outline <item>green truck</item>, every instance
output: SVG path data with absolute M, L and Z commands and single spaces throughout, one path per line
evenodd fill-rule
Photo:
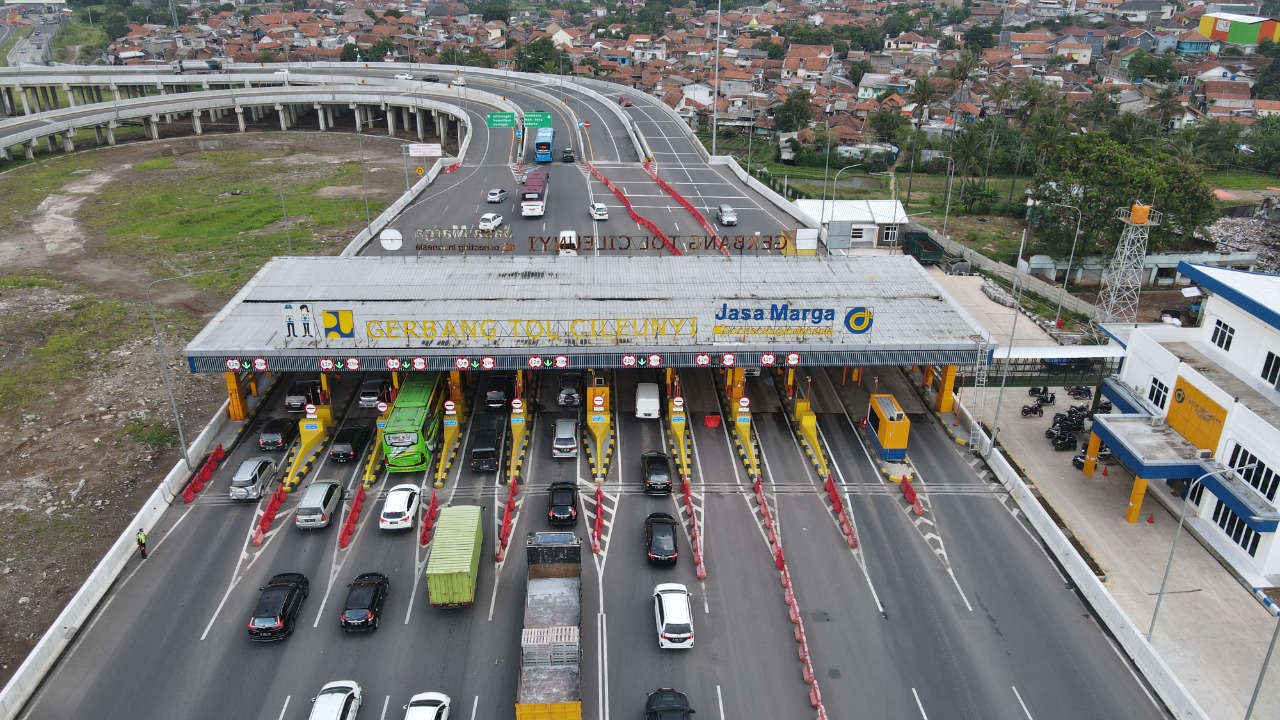
M 911 231 L 905 233 L 905 240 L 903 246 L 904 252 L 913 256 L 921 265 L 938 264 L 944 260 L 945 251 L 942 245 L 931 237 L 928 233 Z
M 451 506 L 441 510 L 436 526 L 426 571 L 428 598 L 431 605 L 442 607 L 459 607 L 474 603 L 477 585 L 480 557 L 483 543 L 482 508 L 478 506 Z

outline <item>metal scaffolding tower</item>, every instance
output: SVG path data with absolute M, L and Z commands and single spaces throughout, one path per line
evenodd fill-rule
M 1098 302 L 1097 322 L 1136 322 L 1138 304 L 1142 282 L 1142 273 L 1150 228 L 1160 223 L 1161 213 L 1146 205 L 1136 204 L 1129 208 L 1116 209 L 1115 217 L 1125 224 L 1116 252 L 1103 279 L 1103 285 Z

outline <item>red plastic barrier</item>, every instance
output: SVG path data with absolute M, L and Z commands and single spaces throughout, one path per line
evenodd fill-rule
M 916 491 L 909 480 L 903 479 L 900 483 L 900 487 L 903 495 L 909 504 L 915 505 L 913 504 L 917 502 L 917 495 Z
M 704 421 L 704 427 L 711 428 L 719 428 L 721 421 L 721 415 L 714 413 L 705 416 Z
M 775 556 L 775 565 L 778 570 L 783 570 L 785 567 L 785 554 L 782 548 L 778 546 Z
M 287 493 L 282 486 L 278 488 L 274 495 L 273 500 L 277 501 L 281 505 L 287 498 Z
M 339 546 L 341 549 L 345 549 L 349 546 L 351 539 L 351 534 L 346 526 L 344 526 L 341 531 L 339 537 Z
M 820 692 L 818 686 L 815 684 L 811 689 L 809 696 L 810 698 L 811 706 L 816 709 L 820 707 L 822 703 Z
M 427 516 L 424 520 L 420 534 L 420 544 L 426 546 L 430 541 L 431 537 L 432 525 L 430 521 L 430 516 Z M 499 562 L 501 559 L 499 556 Z
M 195 491 L 192 485 L 189 484 L 184 491 L 182 496 L 185 504 L 191 503 L 194 499 L 195 495 Z
M 265 538 L 265 534 L 263 530 L 259 527 L 255 532 L 252 539 L 252 544 L 256 547 L 261 545 Z
M 223 446 L 220 442 L 214 449 L 212 457 L 216 459 L 217 461 L 221 461 L 225 456 L 225 451 Z
M 924 510 L 921 502 L 918 498 L 912 507 L 915 514 L 919 516 L 923 515 Z
M 657 174 L 651 164 L 645 164 L 644 168 L 653 180 L 668 194 L 675 199 L 683 207 L 690 212 L 710 237 L 715 239 L 716 243 L 723 255 L 728 256 L 728 251 L 723 241 L 709 222 L 693 205 Z
M 661 239 L 664 245 L 673 255 L 680 256 L 681 252 L 670 239 L 653 223 L 636 212 L 623 192 L 590 163 L 583 161 L 585 165 L 593 176 L 600 181 L 621 200 L 633 221 L 647 229 L 655 236 Z
M 204 482 L 200 474 L 197 474 L 191 483 L 190 482 L 187 489 L 196 492 L 202 491 L 204 487 Z

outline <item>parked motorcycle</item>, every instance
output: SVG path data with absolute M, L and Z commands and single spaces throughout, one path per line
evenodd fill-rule
M 1113 404 L 1109 401 L 1104 400 L 1100 402 L 1096 413 L 1103 414 L 1110 414 L 1113 410 Z
M 1023 417 L 1028 417 L 1033 416 L 1038 417 L 1042 417 L 1044 413 L 1043 408 L 1038 402 L 1031 405 L 1023 405 L 1021 409 L 1021 413 Z
M 1066 388 L 1067 393 L 1074 399 L 1079 400 L 1085 400 L 1092 397 L 1092 389 L 1086 386 L 1070 386 Z
M 1045 431 L 1045 438 L 1055 442 L 1059 439 L 1065 437 L 1071 437 L 1074 443 L 1074 436 L 1071 431 L 1056 425 L 1054 425 Z
M 1073 457 L 1072 462 L 1074 467 L 1079 470 L 1083 469 L 1085 461 L 1087 457 L 1087 442 L 1082 447 L 1080 452 Z M 1104 446 L 1099 451 L 1097 458 L 1098 461 L 1103 461 L 1110 460 L 1113 456 L 1110 450 Z
M 1068 434 L 1053 440 L 1053 448 L 1057 451 L 1075 450 L 1076 442 L 1074 435 Z
M 1042 405 L 1054 405 L 1056 401 L 1056 394 L 1047 392 L 1040 395 L 1036 398 L 1036 402 Z

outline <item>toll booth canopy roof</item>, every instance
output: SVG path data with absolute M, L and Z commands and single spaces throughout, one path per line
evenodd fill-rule
M 219 372 L 233 367 L 235 359 L 282 371 L 316 370 L 319 361 L 355 359 L 360 369 L 382 369 L 400 359 L 426 364 L 416 369 L 450 369 L 464 356 L 494 357 L 499 367 L 525 367 L 537 355 L 574 357 L 573 367 L 628 366 L 625 358 L 657 352 L 667 366 L 707 365 L 697 356 L 710 353 L 718 367 L 725 353 L 743 353 L 737 364 L 767 364 L 789 352 L 802 365 L 855 365 L 974 364 L 985 332 L 912 258 L 896 255 L 825 258 L 652 256 L 360 257 L 275 258 L 265 265 L 184 350 L 192 372 Z

